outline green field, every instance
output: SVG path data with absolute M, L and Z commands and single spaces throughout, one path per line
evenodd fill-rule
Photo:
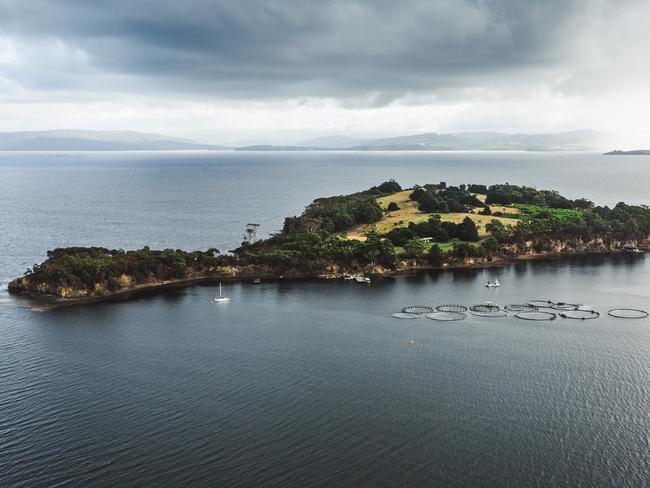
M 578 209 L 569 209 L 553 208 L 544 206 L 529 204 L 516 204 L 512 207 L 519 209 L 521 213 L 518 217 L 534 219 L 538 218 L 543 213 L 547 213 L 563 221 L 569 220 L 576 217 L 580 217 L 584 214 L 584 210 Z
M 455 244 L 462 242 L 476 247 L 480 245 L 480 242 L 475 242 L 455 241 L 451 240 L 446 242 L 429 242 L 424 244 L 426 251 L 430 250 L 433 245 L 437 245 L 443 252 L 449 252 L 453 250 Z M 395 246 L 395 253 L 399 255 L 400 254 L 404 254 L 405 252 L 404 248 L 399 246 Z

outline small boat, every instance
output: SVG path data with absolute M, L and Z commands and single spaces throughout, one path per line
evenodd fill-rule
M 371 279 L 367 277 L 361 276 L 357 276 L 354 278 L 357 283 L 367 283 L 367 284 L 371 283 Z
M 489 288 L 496 288 L 501 286 L 499 281 L 498 280 L 496 278 L 494 282 L 488 281 L 485 286 Z
M 219 286 L 219 295 L 214 297 L 213 301 L 217 303 L 225 303 L 230 301 L 230 297 L 224 296 L 222 293 L 222 286 L 220 281 Z
M 640 249 L 634 244 L 628 243 L 627 243 L 623 245 L 623 250 L 626 252 L 637 253 L 641 253 L 644 251 Z
M 261 282 L 261 278 L 255 278 L 254 280 L 253 278 L 253 283 L 256 284 L 260 284 Z

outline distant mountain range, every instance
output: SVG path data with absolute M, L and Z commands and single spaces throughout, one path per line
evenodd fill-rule
M 112 150 L 116 151 L 133 150 L 195 150 L 199 149 L 218 150 L 234 149 L 241 151 L 309 151 L 313 150 L 330 151 L 350 150 L 361 151 L 438 151 L 454 150 L 499 151 L 513 150 L 528 151 L 562 151 L 603 149 L 598 141 L 603 135 L 591 129 L 549 134 L 515 134 L 488 132 L 426 133 L 406 136 L 362 139 L 343 135 L 335 135 L 305 140 L 292 145 L 277 145 L 261 144 L 238 147 L 206 144 L 187 139 L 133 131 L 53 130 L 23 132 L 0 132 L 0 150 L 25 151 L 72 151 L 76 150 L 99 151 Z
M 578 130 L 568 132 L 545 134 L 513 134 L 493 132 L 426 133 L 406 136 L 384 138 L 358 139 L 342 135 L 323 137 L 302 141 L 292 146 L 272 146 L 268 145 L 246 146 L 237 150 L 277 151 L 298 150 L 360 150 L 413 151 L 477 150 L 484 151 L 494 150 L 549 151 L 593 150 L 602 147 L 597 141 L 602 134 L 591 130 Z
M 93 151 L 116 150 L 177 150 L 200 149 L 227 149 L 220 146 L 205 144 L 182 138 L 169 137 L 164 135 L 131 131 L 103 131 L 81 130 L 48 130 L 44 131 L 16 132 L 0 132 L 0 150 L 25 151 L 65 151 L 84 150 Z

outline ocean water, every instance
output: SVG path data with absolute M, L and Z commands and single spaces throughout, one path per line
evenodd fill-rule
M 650 205 L 648 158 L 608 157 L 588 153 L 251 153 L 172 152 L 166 153 L 0 153 L 0 486 L 506 486 L 641 487 L 650 485 L 650 321 L 608 318 L 606 311 L 617 306 L 650 309 L 650 264 L 644 256 L 617 256 L 523 263 L 498 269 L 445 272 L 377 281 L 367 287 L 347 282 L 289 282 L 227 285 L 230 304 L 213 305 L 214 286 L 195 286 L 130 300 L 38 312 L 6 293 L 6 282 L 45 257 L 47 249 L 70 245 L 202 249 L 215 246 L 225 251 L 239 244 L 245 223 L 258 222 L 263 235 L 279 230 L 285 216 L 298 214 L 314 197 L 358 191 L 393 177 L 404 185 L 437 181 L 529 184 L 610 205 L 620 201 Z M 600 319 L 530 322 L 517 319 L 470 317 L 460 323 L 394 319 L 387 316 L 409 304 L 476 303 L 519 303 L 534 298 L 586 303 L 602 313 Z M 501 289 L 485 289 L 484 281 L 499 277 Z

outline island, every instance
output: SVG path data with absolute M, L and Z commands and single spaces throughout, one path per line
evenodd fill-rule
M 650 155 L 650 150 L 631 150 L 627 151 L 619 150 L 614 150 L 603 154 L 606 155 Z
M 167 286 L 177 286 L 205 281 L 305 279 L 386 276 L 432 269 L 501 265 L 517 260 L 595 253 L 636 252 L 648 247 L 650 232 L 650 207 L 619 203 L 614 207 L 598 206 L 586 199 L 568 199 L 557 192 L 507 184 L 486 185 L 476 184 L 448 185 L 444 182 L 424 184 L 404 189 L 394 179 L 357 193 L 316 199 L 298 216 L 286 218 L 281 232 L 259 240 L 249 239 L 231 252 L 223 253 L 214 248 L 203 251 L 186 251 L 178 249 L 153 250 L 147 247 L 137 250 L 108 249 L 100 247 L 70 247 L 50 250 L 44 263 L 36 264 L 8 285 L 11 293 L 70 303 L 104 299 Z

